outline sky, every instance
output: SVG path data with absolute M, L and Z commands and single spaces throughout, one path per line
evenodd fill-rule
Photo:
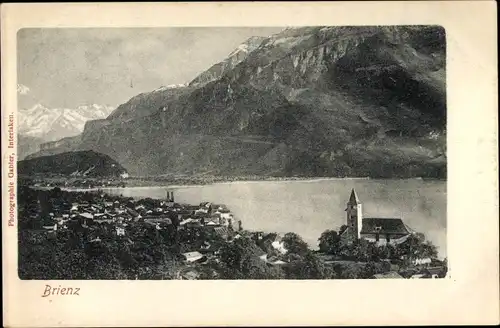
M 82 105 L 97 104 L 101 105 L 118 106 L 139 93 L 151 91 L 163 85 L 186 83 L 214 64 L 222 60 L 240 44 L 252 36 L 267 36 L 281 31 L 283 27 L 246 28 L 212 27 L 184 28 L 32 28 L 20 30 L 17 35 L 18 49 L 18 102 L 20 109 L 27 108 L 39 103 L 49 108 L 74 108 Z

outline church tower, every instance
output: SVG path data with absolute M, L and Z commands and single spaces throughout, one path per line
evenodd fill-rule
M 346 209 L 347 217 L 347 224 L 349 231 L 355 239 L 360 239 L 360 234 L 362 227 L 362 222 L 363 218 L 362 213 L 362 205 L 359 200 L 359 199 L 353 187 Z

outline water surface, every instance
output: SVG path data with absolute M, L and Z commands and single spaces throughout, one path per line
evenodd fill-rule
M 437 246 L 441 257 L 446 257 L 446 181 L 430 181 L 414 179 L 402 180 L 327 179 L 306 181 L 266 181 L 221 183 L 199 186 L 151 187 L 109 188 L 107 192 L 135 198 L 149 197 L 154 198 L 166 198 L 166 190 L 175 190 L 175 202 L 195 204 L 206 201 L 227 205 L 237 218 L 242 220 L 244 229 L 283 233 L 295 232 L 302 236 L 312 247 L 316 248 L 317 240 L 322 232 L 327 229 L 337 230 L 346 220 L 345 206 L 350 194 L 351 189 L 355 188 L 363 207 L 363 217 L 401 217 L 407 225 L 414 230 L 425 233 L 426 237 Z

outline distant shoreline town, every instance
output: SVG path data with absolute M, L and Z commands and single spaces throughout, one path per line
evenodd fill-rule
M 157 187 L 200 186 L 212 184 L 231 183 L 241 182 L 242 183 L 265 182 L 289 182 L 293 181 L 310 182 L 340 180 L 379 180 L 375 178 L 365 177 L 284 177 L 260 176 L 174 176 L 164 177 L 160 176 L 148 177 L 135 177 L 117 178 L 95 177 L 81 177 L 69 178 L 66 176 L 22 176 L 21 174 L 20 179 L 29 181 L 33 186 L 46 188 L 59 187 L 70 190 L 74 189 L 76 190 L 110 188 L 118 188 Z M 382 179 L 385 180 L 411 180 L 434 181 L 442 181 L 447 179 L 432 179 L 417 177 L 412 178 L 392 179 Z

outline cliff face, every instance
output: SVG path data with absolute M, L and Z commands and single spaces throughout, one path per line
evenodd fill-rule
M 236 49 L 228 55 L 228 57 L 221 62 L 214 65 L 191 81 L 190 85 L 194 86 L 198 86 L 218 79 L 226 73 L 230 71 L 247 58 L 249 54 L 256 50 L 267 38 L 263 37 L 251 37 L 243 43 Z
M 439 27 L 412 26 L 408 27 L 321 27 L 291 28 L 238 49 L 225 60 L 203 73 L 187 86 L 160 90 L 137 96 L 119 108 L 100 124 L 88 123 L 75 149 L 92 149 L 112 156 L 134 174 L 188 173 L 290 175 L 399 177 L 413 176 L 444 177 L 446 173 L 446 157 L 445 32 Z

